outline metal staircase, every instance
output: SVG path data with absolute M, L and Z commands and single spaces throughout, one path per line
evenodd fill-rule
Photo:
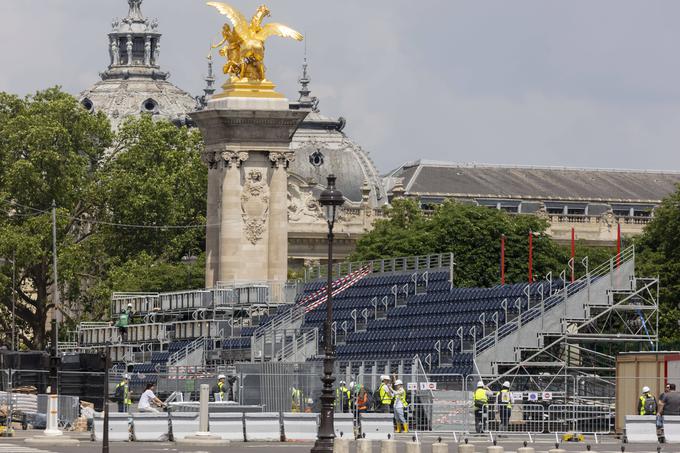
M 172 354 L 167 361 L 167 367 L 180 366 L 200 366 L 204 365 L 204 358 L 207 342 L 212 341 L 205 337 L 201 337 L 194 340 L 186 346 Z
M 475 344 L 475 360 L 481 375 L 493 375 L 498 380 L 519 374 L 560 373 L 610 373 L 615 363 L 614 355 L 618 345 L 635 344 L 638 349 L 655 349 L 658 340 L 656 314 L 658 310 L 657 291 L 658 279 L 636 278 L 634 274 L 635 262 L 635 248 L 630 247 L 605 263 L 546 299 L 541 304 L 526 311 L 513 320 L 501 326 Z

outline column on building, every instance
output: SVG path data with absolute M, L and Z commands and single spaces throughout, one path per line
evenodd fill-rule
M 206 232 L 206 257 L 205 284 L 206 288 L 212 288 L 218 279 L 219 275 L 220 211 L 220 203 L 222 179 L 222 165 L 220 165 L 221 153 L 210 152 L 202 155 L 202 162 L 208 166 L 208 192 L 206 221 L 207 225 Z
M 284 283 L 287 279 L 288 233 L 288 167 L 294 158 L 294 154 L 285 152 L 271 152 L 269 156 L 272 163 L 272 173 L 270 183 L 270 206 L 269 229 L 268 274 L 268 279 L 272 282 Z
M 223 151 L 221 155 L 220 163 L 222 168 L 221 196 L 220 215 L 218 281 L 225 282 L 234 282 L 237 278 L 236 270 L 239 266 L 240 255 L 239 251 L 242 233 L 241 200 L 241 164 L 248 159 L 248 152 Z

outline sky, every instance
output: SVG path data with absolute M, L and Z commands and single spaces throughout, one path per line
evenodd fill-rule
M 637 0 L 268 0 L 273 20 L 287 24 L 305 34 L 312 93 L 319 97 L 322 114 L 347 118 L 346 133 L 366 149 L 383 174 L 404 162 L 420 159 L 473 163 L 680 170 L 680 3 L 676 0 L 641 1 Z M 108 64 L 107 35 L 113 18 L 127 15 L 127 0 L 0 0 L 0 90 L 23 95 L 58 84 L 74 95 L 94 84 Z M 201 94 L 209 45 L 219 41 L 223 17 L 202 0 L 145 0 L 141 8 L 147 17 L 158 19 L 162 38 L 161 67 L 171 73 L 171 82 L 195 95 Z M 267 43 L 267 74 L 289 98 L 295 99 L 306 44 L 274 37 Z M 249 17 L 262 0 L 230 0 Z

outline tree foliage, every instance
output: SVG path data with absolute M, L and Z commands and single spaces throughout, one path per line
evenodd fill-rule
M 146 117 L 128 121 L 114 134 L 105 115 L 88 113 L 72 96 L 53 88 L 22 98 L 0 92 L 0 256 L 3 260 L 0 277 L 0 330 L 6 334 L 0 341 L 7 342 L 10 323 L 12 256 L 16 256 L 18 299 L 16 308 L 21 342 L 27 347 L 42 348 L 47 342 L 46 322 L 53 305 L 52 226 L 51 207 L 53 199 L 57 207 L 56 213 L 59 286 L 64 321 L 70 325 L 81 319 L 102 319 L 112 291 L 164 286 L 171 279 L 179 280 L 172 288 L 185 287 L 187 269 L 196 267 L 183 264 L 181 258 L 186 255 L 200 255 L 204 240 L 206 173 L 199 159 L 201 141 L 198 132 Z M 147 228 L 161 225 L 195 225 L 191 228 Z
M 538 280 L 551 271 L 555 277 L 569 266 L 570 250 L 558 244 L 545 233 L 549 225 L 546 220 L 530 215 L 512 215 L 493 209 L 448 201 L 437 207 L 429 217 L 424 214 L 414 199 L 395 200 L 387 212 L 387 218 L 379 220 L 372 231 L 360 239 L 353 259 L 362 260 L 440 253 L 453 253 L 455 257 L 455 284 L 459 286 L 486 286 L 498 284 L 500 280 L 501 235 L 505 235 L 506 250 L 505 255 L 506 282 L 522 282 L 528 280 L 528 252 L 529 232 L 533 232 L 533 275 Z M 607 260 L 612 249 L 604 248 L 590 249 L 579 244 L 576 251 L 576 273 L 582 272 L 581 258 L 587 255 L 592 263 Z
M 677 191 L 665 199 L 655 211 L 654 217 L 651 223 L 647 225 L 642 236 L 637 239 L 637 268 L 639 275 L 653 277 L 658 276 L 660 280 L 660 314 L 659 327 L 660 341 L 669 347 L 676 348 L 680 347 L 680 335 L 678 331 L 680 317 L 680 186 Z

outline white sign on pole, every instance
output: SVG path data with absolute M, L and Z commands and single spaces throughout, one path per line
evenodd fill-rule
M 538 393 L 534 392 L 529 392 L 528 395 L 528 401 L 534 402 L 538 401 Z
M 548 401 L 552 400 L 553 399 L 552 394 L 551 392 L 543 392 L 542 397 L 543 400 Z
M 521 392 L 512 392 L 513 399 L 516 401 L 522 401 L 523 399 L 523 393 Z
M 415 382 L 411 382 L 407 383 L 407 390 L 412 391 L 416 391 L 418 388 L 418 384 Z

